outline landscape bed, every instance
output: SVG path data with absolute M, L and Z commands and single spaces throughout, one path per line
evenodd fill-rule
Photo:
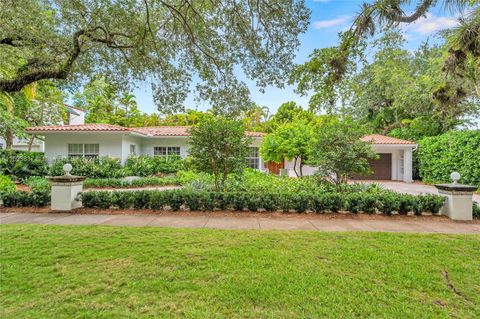
M 311 232 L 194 230 L 155 228 L 128 228 L 104 226 L 1 225 L 2 252 L 0 259 L 0 318 L 109 318 L 114 317 L 137 318 L 170 318 L 174 317 L 205 318 L 267 318 L 372 317 L 475 318 L 480 310 L 480 235 L 433 235 L 374 233 L 325 233 Z

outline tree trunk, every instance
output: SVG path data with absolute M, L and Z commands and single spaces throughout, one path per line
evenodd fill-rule
M 298 157 L 295 157 L 294 164 L 294 168 L 293 168 L 295 173 L 297 177 L 299 177 L 299 173 L 297 171 L 297 161 Z
M 299 166 L 300 176 L 303 176 L 303 164 L 304 166 L 303 161 L 303 160 L 300 156 L 300 162 Z
M 11 149 L 13 145 L 13 133 L 11 129 L 7 129 L 6 132 L 5 141 L 6 143 L 5 148 L 7 149 Z
M 32 146 L 35 139 L 35 135 L 32 135 L 29 140 L 28 145 L 28 151 L 31 151 Z

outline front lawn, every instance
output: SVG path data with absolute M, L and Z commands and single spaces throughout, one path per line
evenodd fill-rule
M 0 229 L 1 248 L 0 317 L 5 318 L 251 318 L 360 318 L 365 317 L 400 318 L 444 318 L 449 317 L 472 318 L 480 314 L 480 236 L 418 235 L 375 233 L 337 233 L 258 231 L 188 230 L 153 228 L 137 228 L 98 226 L 65 226 L 3 225 Z

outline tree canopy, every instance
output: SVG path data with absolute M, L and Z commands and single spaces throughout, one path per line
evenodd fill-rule
M 387 134 L 393 130 L 398 137 L 418 139 L 422 137 L 440 134 L 468 122 L 469 118 L 476 115 L 480 111 L 479 90 L 480 69 L 473 64 L 463 71 L 464 75 L 456 77 L 446 76 L 443 71 L 445 58 L 449 53 L 445 38 L 450 33 L 446 32 L 440 39 L 445 43 L 432 45 L 426 42 L 414 51 L 405 49 L 405 38 L 400 30 L 394 29 L 384 33 L 369 44 L 370 52 L 368 59 L 361 59 L 356 63 L 352 63 L 347 72 L 332 91 L 325 91 L 325 70 L 320 72 L 316 67 L 322 64 L 321 50 L 315 52 L 311 60 L 297 67 L 293 74 L 295 80 L 301 93 L 313 92 L 309 103 L 312 110 L 320 110 L 354 117 L 380 133 Z M 411 123 L 415 124 L 415 133 L 405 132 Z
M 26 85 L 44 79 L 67 80 L 70 85 L 81 83 L 99 74 L 125 87 L 131 87 L 134 81 L 151 81 L 156 104 L 161 112 L 183 111 L 183 102 L 192 89 L 196 92 L 197 97 L 210 102 L 214 108 L 223 112 L 237 112 L 251 103 L 247 86 L 236 77 L 234 70 L 238 68 L 261 88 L 271 85 L 281 86 L 292 68 L 292 60 L 299 44 L 298 35 L 306 30 L 310 13 L 303 0 L 251 1 L 246 0 L 230 1 L 203 0 L 199 1 L 127 0 L 114 1 L 108 0 L 6 0 L 0 2 L 0 67 L 9 70 L 0 74 L 0 91 L 18 92 Z M 190 87 L 194 78 L 197 84 L 195 88 Z
M 350 64 L 361 52 L 361 48 L 366 40 L 384 31 L 406 24 L 413 23 L 423 17 L 440 2 L 436 0 L 424 0 L 418 1 L 414 9 L 409 11 L 411 0 L 397 0 L 393 1 L 383 0 L 376 0 L 372 2 L 364 2 L 352 25 L 348 30 L 341 33 L 339 45 L 331 48 L 329 54 L 324 50 L 321 57 L 322 63 L 318 64 L 318 69 L 324 71 L 325 86 L 330 90 L 340 81 L 347 72 Z M 450 0 L 443 3 L 441 9 L 456 13 L 469 12 L 466 16 L 459 20 L 460 26 L 454 29 L 448 45 L 449 56 L 445 61 L 445 70 L 455 74 L 464 70 L 472 59 L 478 62 L 480 58 L 480 9 L 478 0 Z

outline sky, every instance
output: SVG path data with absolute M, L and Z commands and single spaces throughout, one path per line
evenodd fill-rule
M 314 49 L 328 47 L 338 44 L 337 34 L 350 26 L 355 15 L 360 9 L 363 0 L 306 0 L 306 4 L 311 10 L 310 24 L 307 32 L 300 36 L 301 43 L 294 62 L 299 63 L 305 62 Z M 415 23 L 403 27 L 407 41 L 406 49 L 414 50 L 425 40 L 433 40 L 434 33 L 442 29 L 457 25 L 457 18 L 442 8 L 442 1 L 439 1 L 440 5 L 430 10 L 429 14 Z M 267 106 L 273 114 L 283 102 L 294 101 L 303 107 L 307 106 L 309 97 L 296 94 L 293 87 L 289 86 L 283 88 L 267 87 L 265 93 L 261 93 L 255 85 L 254 81 L 246 81 L 249 87 L 252 99 L 257 105 Z M 140 109 L 147 113 L 152 113 L 157 111 L 150 88 L 150 84 L 142 82 L 134 92 Z M 192 95 L 185 102 L 186 107 L 204 111 L 209 108 L 208 103 L 202 104 L 195 103 Z M 238 78 L 245 79 L 240 74 Z

